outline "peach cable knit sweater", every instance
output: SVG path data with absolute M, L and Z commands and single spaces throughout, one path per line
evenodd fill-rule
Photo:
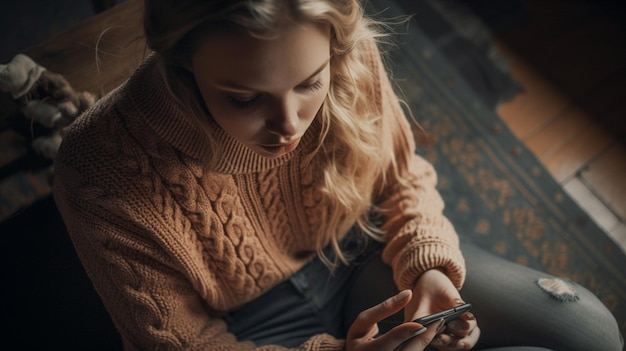
M 150 56 L 127 82 L 102 99 L 89 111 L 78 119 L 64 139 L 56 161 L 54 195 L 80 259 L 120 333 L 131 345 L 144 350 L 283 350 L 278 346 L 255 347 L 252 343 L 238 341 L 228 331 L 220 316 L 254 299 L 287 278 L 309 261 L 315 248 L 321 210 L 314 186 L 314 167 L 303 167 L 303 152 L 314 145 L 317 129 L 314 125 L 305 135 L 297 150 L 275 159 L 264 159 L 234 140 L 216 125 L 212 125 L 220 146 L 221 162 L 214 172 L 205 175 L 200 161 L 204 151 L 202 137 L 190 124 L 169 95 L 154 58 Z M 383 130 L 388 132 L 389 145 L 409 157 L 409 186 L 393 184 L 394 192 L 377 204 L 389 211 L 384 224 L 388 238 L 382 259 L 392 266 L 396 283 L 400 289 L 409 288 L 423 271 L 434 268 L 442 269 L 459 288 L 463 284 L 465 269 L 455 230 L 442 213 L 444 205 L 436 189 L 436 174 L 431 165 L 413 153 L 414 147 L 409 126 L 394 94 L 377 51 L 372 50 L 368 64 L 381 83 L 372 98 L 379 102 L 383 117 Z M 298 350 L 343 350 L 344 342 L 328 335 L 315 335 Z

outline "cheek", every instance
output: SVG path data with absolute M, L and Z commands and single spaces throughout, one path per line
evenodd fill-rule
M 328 89 L 326 88 L 323 90 L 315 93 L 315 95 L 310 97 L 303 105 L 304 116 L 300 116 L 306 119 L 312 119 L 316 116 L 318 112 L 325 100 L 328 93 Z
M 237 115 L 232 112 L 225 113 L 217 113 L 213 118 L 223 129 L 236 139 L 243 142 L 253 139 L 264 127 L 263 119 L 252 115 Z
M 253 138 L 263 126 L 262 123 L 259 123 L 260 119 L 255 116 L 242 111 L 233 110 L 232 106 L 218 94 L 203 94 L 205 103 L 210 114 L 214 121 L 227 132 L 236 139 L 243 141 Z

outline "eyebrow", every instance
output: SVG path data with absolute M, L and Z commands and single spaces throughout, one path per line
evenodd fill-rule
M 227 82 L 217 82 L 215 85 L 222 88 L 233 89 L 245 91 L 256 91 L 256 89 L 235 83 Z M 310 80 L 324 70 L 328 65 L 330 61 L 330 57 L 317 69 L 309 76 L 298 84 L 301 84 Z

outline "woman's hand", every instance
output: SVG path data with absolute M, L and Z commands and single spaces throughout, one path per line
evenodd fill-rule
M 457 306 L 463 303 L 459 292 L 451 281 L 443 272 L 434 269 L 424 272 L 417 281 L 413 291 L 412 298 L 405 309 L 405 321 L 409 321 L 434 313 Z M 431 345 L 443 351 L 468 350 L 475 346 L 480 335 L 480 329 L 477 325 L 476 318 L 469 312 L 462 315 L 448 324 L 441 334 L 437 336 Z
M 378 338 L 374 337 L 380 332 L 377 323 L 386 318 L 402 310 L 412 299 L 412 292 L 409 290 L 405 290 L 373 307 L 361 312 L 351 326 L 348 332 L 345 349 L 347 351 L 392 351 L 396 350 L 415 351 L 421 351 L 425 349 L 436 335 L 437 331 L 437 325 L 428 328 L 424 327 L 417 323 L 411 322 L 404 323 L 397 326 Z M 397 348 L 408 339 L 412 339 L 408 343 L 400 348 Z

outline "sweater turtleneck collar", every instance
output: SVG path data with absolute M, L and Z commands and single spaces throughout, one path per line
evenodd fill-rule
M 174 100 L 159 69 L 156 56 L 152 55 L 142 64 L 125 85 L 126 94 L 130 100 L 135 114 L 139 115 L 149 128 L 153 130 L 158 136 L 170 145 L 185 154 L 195 159 L 201 160 L 212 155 L 218 157 L 217 167 L 212 170 L 218 173 L 239 174 L 258 172 L 275 168 L 286 163 L 296 155 L 302 155 L 308 152 L 312 152 L 316 144 L 321 128 L 318 117 L 304 135 L 297 149 L 284 155 L 274 158 L 263 157 L 232 137 L 208 116 L 207 123 L 210 132 L 217 142 L 218 150 L 210 150 L 203 132 L 194 127 L 188 115 L 184 111 Z

